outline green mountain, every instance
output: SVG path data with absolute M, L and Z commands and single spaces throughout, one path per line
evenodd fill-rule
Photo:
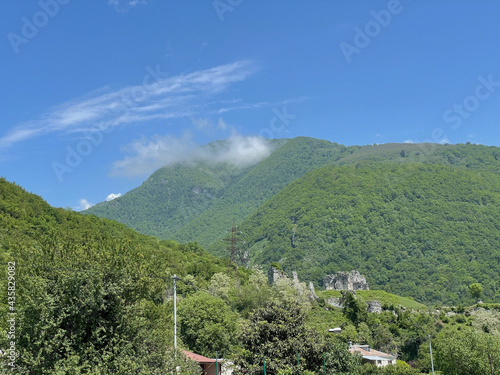
M 499 148 L 471 145 L 401 144 L 387 144 L 368 146 L 345 146 L 318 139 L 300 137 L 288 140 L 271 140 L 272 154 L 256 165 L 242 168 L 226 163 L 214 163 L 209 160 L 178 164 L 161 168 L 154 173 L 139 187 L 112 201 L 100 203 L 83 212 L 118 221 L 145 234 L 185 242 L 195 241 L 208 248 L 214 253 L 223 254 L 223 248 L 219 240 L 223 238 L 235 219 L 238 224 L 245 220 L 262 204 L 289 184 L 311 171 L 324 165 L 347 165 L 365 161 L 402 164 L 421 163 L 430 163 L 470 169 L 486 169 L 499 173 Z M 224 147 L 224 142 L 215 142 L 206 146 L 214 150 Z
M 272 140 L 274 151 L 269 157 L 254 166 L 243 169 L 224 163 L 215 164 L 200 161 L 187 164 L 179 164 L 159 169 L 139 187 L 112 201 L 98 204 L 83 212 L 119 221 L 141 232 L 167 239 L 173 239 L 183 242 L 195 241 L 206 246 L 224 237 L 232 225 L 233 218 L 239 223 L 249 216 L 263 203 L 293 181 L 320 166 L 330 161 L 346 147 L 326 141 L 302 137 L 291 140 Z M 213 245 L 214 251 L 222 253 L 220 246 Z
M 200 161 L 189 165 L 177 165 L 162 168 L 153 173 L 142 185 L 121 197 L 108 202 L 102 202 L 83 212 L 112 219 L 125 224 L 145 234 L 152 235 L 165 239 L 176 239 L 175 232 L 207 210 L 213 202 L 222 196 L 230 184 L 247 171 L 227 164 L 208 164 Z
M 485 285 L 484 298 L 493 301 L 499 299 L 498 278 L 500 271 L 500 176 L 495 172 L 426 164 L 387 164 L 372 162 L 363 162 L 347 166 L 326 166 L 313 171 L 290 185 L 268 201 L 239 227 L 245 235 L 252 265 L 280 262 L 285 270 L 296 270 L 301 279 L 314 281 L 321 285 L 324 275 L 335 272 L 356 269 L 366 276 L 371 287 L 404 296 L 413 296 L 417 301 L 453 304 L 469 301 L 468 286 L 477 281 Z
M 212 203 L 205 211 L 175 233 L 174 237 L 180 241 L 196 241 L 205 246 L 213 244 L 209 247 L 213 253 L 222 254 L 221 247 L 216 241 L 226 236 L 226 231 L 231 228 L 233 219 L 238 223 L 248 217 L 268 199 L 276 194 L 289 184 L 309 172 L 327 163 L 339 153 L 343 146 L 326 141 L 300 137 L 288 141 L 282 146 L 276 150 L 267 158 L 248 171 L 226 189 L 223 195 Z

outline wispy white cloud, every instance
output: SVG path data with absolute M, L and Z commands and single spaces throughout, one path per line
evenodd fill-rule
M 89 201 L 84 198 L 81 198 L 79 202 L 79 207 L 77 209 L 78 211 L 83 210 L 85 210 L 93 206 L 95 204 L 90 203 Z
M 230 85 L 244 80 L 256 70 L 254 65 L 249 61 L 239 61 L 229 64 L 217 66 L 213 68 L 174 76 L 167 76 L 163 73 L 149 69 L 149 76 L 144 77 L 143 82 L 148 84 L 130 86 L 113 91 L 105 88 L 81 98 L 66 102 L 52 108 L 37 119 L 16 126 L 0 138 L 0 149 L 28 139 L 52 133 L 58 133 L 67 134 L 77 132 L 91 132 L 100 129 L 109 129 L 120 125 L 162 119 L 167 119 L 193 116 L 202 110 L 207 111 L 207 107 L 225 104 L 206 100 L 227 89 Z
M 253 109 L 260 108 L 265 106 L 269 106 L 271 104 L 268 102 L 260 102 L 258 103 L 252 103 L 233 106 L 228 106 L 221 108 L 218 109 L 214 111 L 215 113 L 220 114 L 236 110 L 240 110 Z
M 107 196 L 106 201 L 108 201 L 108 202 L 117 198 L 121 197 L 123 195 L 120 193 L 116 194 L 112 193 Z
M 149 139 L 144 137 L 134 142 L 125 149 L 130 155 L 121 160 L 115 162 L 111 174 L 113 176 L 128 176 L 147 175 L 161 167 L 181 163 L 190 163 L 200 160 L 210 163 L 228 163 L 238 167 L 244 167 L 256 164 L 271 154 L 272 150 L 271 143 L 266 139 L 254 136 L 243 136 L 234 132 L 227 140 L 204 146 L 200 146 L 193 141 L 188 133 L 179 138 L 171 136 L 159 136 Z
M 406 139 L 408 140 L 403 141 L 403 143 L 411 143 L 409 144 L 414 143 L 414 141 L 410 139 Z
M 146 4 L 150 1 L 146 0 L 108 0 L 108 5 L 110 5 L 114 7 L 116 11 L 121 12 L 125 12 L 138 5 L 142 4 Z
M 307 95 L 297 98 L 287 99 L 274 102 L 270 102 L 266 101 L 254 103 L 248 103 L 236 104 L 240 102 L 239 100 L 235 100 L 223 102 L 226 105 L 213 111 L 213 113 L 220 114 L 232 111 L 238 110 L 259 109 L 257 108 L 268 107 L 281 106 L 286 105 L 290 103 L 295 103 L 304 101 L 308 99 Z

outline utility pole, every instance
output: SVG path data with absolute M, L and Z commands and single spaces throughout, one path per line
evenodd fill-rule
M 429 340 L 429 344 L 430 352 L 431 362 L 432 374 L 434 375 L 434 371 L 433 358 L 432 354 L 431 339 L 431 335 L 429 334 L 428 336 Z
M 231 229 L 231 237 L 223 240 L 230 243 L 230 247 L 226 250 L 230 251 L 230 255 L 228 265 L 227 272 L 228 276 L 231 269 L 232 268 L 234 268 L 235 276 L 236 274 L 236 278 L 238 281 L 237 262 L 237 252 L 238 250 L 235 243 L 239 242 L 244 241 L 236 236 L 242 232 L 237 231 L 235 224 L 235 220 L 233 217 L 233 225 Z
M 177 344 L 177 317 L 176 298 L 176 280 L 178 280 L 178 279 L 175 273 L 173 277 L 174 298 L 174 351 L 176 354 Z

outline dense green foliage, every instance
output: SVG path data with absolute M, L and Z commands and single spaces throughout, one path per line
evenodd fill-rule
M 208 255 L 195 245 L 180 245 L 172 241 L 163 241 L 140 234 L 118 223 L 61 209 L 53 208 L 37 197 L 0 178 L 0 216 L 1 298 L 1 323 L 0 348 L 10 347 L 6 333 L 8 329 L 7 314 L 11 305 L 7 305 L 7 262 L 15 262 L 15 302 L 16 344 L 18 373 L 39 374 L 115 374 L 134 374 L 139 370 L 145 374 L 172 369 L 181 364 L 172 362 L 172 352 L 168 350 L 173 341 L 172 301 L 166 297 L 165 291 L 172 288 L 171 274 L 185 275 L 189 273 L 200 285 L 207 284 L 213 273 L 224 269 L 222 262 Z
M 266 368 L 271 373 L 286 369 L 292 369 L 294 373 L 301 372 L 307 369 L 312 370 L 319 366 L 322 351 L 317 333 L 307 328 L 305 324 L 306 315 L 304 309 L 296 303 L 291 301 L 272 302 L 258 309 L 250 315 L 248 322 L 243 327 L 240 334 L 243 350 L 236 356 L 235 365 L 245 370 L 237 373 L 261 374 L 264 357 L 267 357 Z M 302 362 L 297 362 L 296 352 L 301 352 Z
M 455 375 L 467 374 L 472 375 L 481 375 L 493 373 L 497 373 L 500 368 L 500 341 L 498 336 L 494 336 L 477 330 L 471 327 L 459 327 L 459 329 L 450 327 L 441 331 L 434 342 L 436 362 L 436 366 L 443 371 L 444 374 Z
M 488 301 L 498 300 L 497 276 L 500 272 L 500 238 L 496 235 L 500 221 L 500 176 L 493 172 L 468 170 L 427 164 L 395 165 L 366 162 L 351 166 L 326 166 L 312 172 L 290 185 L 260 207 L 240 228 L 244 232 L 253 264 L 280 262 L 285 270 L 296 270 L 302 279 L 311 280 L 321 286 L 325 274 L 355 269 L 365 275 L 372 289 L 381 289 L 400 295 L 413 297 L 418 301 L 452 304 L 474 302 L 468 291 L 470 283 L 479 282 L 484 286 L 483 298 Z

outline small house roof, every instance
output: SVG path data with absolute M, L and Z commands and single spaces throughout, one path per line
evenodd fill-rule
M 216 359 L 212 359 L 186 350 L 182 350 L 183 353 L 189 358 L 194 361 L 198 363 L 214 363 L 216 362 Z M 220 359 L 217 360 L 220 363 L 223 361 Z
M 396 358 L 395 356 L 379 351 L 370 348 L 369 346 L 365 345 L 358 345 L 354 344 L 349 349 L 351 353 L 359 352 L 362 356 L 363 358 L 370 359 L 374 359 L 373 357 L 377 357 L 376 359 L 391 360 L 395 360 Z

